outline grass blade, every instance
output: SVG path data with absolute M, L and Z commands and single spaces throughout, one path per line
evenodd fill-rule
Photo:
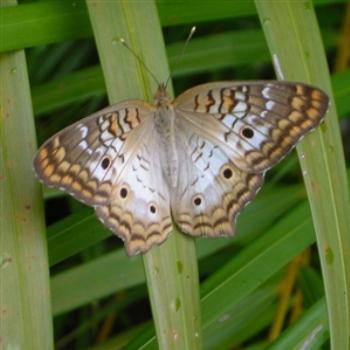
M 25 56 L 23 51 L 0 55 L 0 312 L 1 316 L 0 329 L 0 347 L 4 349 L 53 349 L 53 339 L 49 286 L 49 279 L 46 242 L 40 187 L 32 172 L 32 158 L 36 148 L 34 124 Z M 16 5 L 16 1 L 10 0 L 1 1 L 0 7 Z
M 269 346 L 266 350 L 295 349 L 302 349 L 315 350 L 320 349 L 322 345 L 329 337 L 326 304 L 324 298 L 322 298 L 309 309 L 306 312 L 299 320 L 285 331 L 274 343 Z
M 256 0 L 257 8 L 275 64 L 277 73 L 282 79 L 304 81 L 318 85 L 328 92 L 331 98 L 331 108 L 325 121 L 318 129 L 303 140 L 298 147 L 298 153 L 303 172 L 312 211 L 313 219 L 317 235 L 318 250 L 321 262 L 324 279 L 332 348 L 337 349 L 348 349 L 350 345 L 350 221 L 349 213 L 350 209 L 348 190 L 346 179 L 345 166 L 337 115 L 335 110 L 326 60 L 313 7 L 311 1 L 297 2 L 268 2 Z
M 127 98 L 133 97 L 137 94 L 145 99 L 150 100 L 155 88 L 151 83 L 149 74 L 144 71 L 144 67 L 119 43 L 119 38 L 123 37 L 142 58 L 151 71 L 162 81 L 166 80 L 168 72 L 165 50 L 161 34 L 161 29 L 155 5 L 152 1 L 136 2 L 123 1 L 113 2 L 87 1 L 88 8 L 104 74 L 110 102 L 114 102 Z M 200 329 L 198 278 L 196 259 L 193 240 L 175 232 L 161 247 L 154 248 L 143 257 L 152 309 L 160 349 L 199 349 L 201 344 Z
M 86 8 L 83 0 L 76 0 L 74 1 L 41 1 L 25 3 L 15 8 L 10 8 L 0 12 L 0 27 L 7 40 L 0 40 L 0 52 L 31 47 L 38 45 L 43 45 L 70 40 L 89 37 L 91 36 L 91 26 L 88 19 Z M 185 24 L 193 25 L 201 22 L 255 15 L 256 13 L 253 0 L 244 0 L 237 1 L 217 0 L 214 7 L 210 2 L 203 3 L 199 1 L 159 1 L 155 1 L 159 11 L 160 19 L 162 26 L 169 26 Z M 345 0 L 315 0 L 315 5 L 323 5 L 346 2 Z

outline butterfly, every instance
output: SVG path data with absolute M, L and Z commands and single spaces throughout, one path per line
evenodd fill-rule
M 39 148 L 34 160 L 34 168 L 37 175 L 46 185 L 56 187 L 66 191 L 85 204 L 93 206 L 98 217 L 105 225 L 124 241 L 126 251 L 130 255 L 148 251 L 153 245 L 162 243 L 173 229 L 173 221 L 184 233 L 194 236 L 230 236 L 234 234 L 236 217 L 254 197 L 263 184 L 264 173 L 284 157 L 304 135 L 320 124 L 328 109 L 329 97 L 319 88 L 301 83 L 273 81 L 232 82 L 226 81 L 199 85 L 185 91 L 172 102 L 164 84 L 159 85 L 153 105 L 141 100 L 128 100 L 103 109 L 77 122 L 54 135 Z

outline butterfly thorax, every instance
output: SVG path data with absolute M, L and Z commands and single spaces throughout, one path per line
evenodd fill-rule
M 176 187 L 178 176 L 178 154 L 175 139 L 175 114 L 171 99 L 163 84 L 159 86 L 159 87 L 155 96 L 155 104 L 157 108 L 154 118 L 156 129 L 159 135 L 162 161 L 164 172 L 168 182 L 171 187 Z
M 171 102 L 172 100 L 167 91 L 166 88 L 165 84 L 160 84 L 154 96 L 155 105 L 158 107 L 165 106 L 167 106 L 172 103 Z

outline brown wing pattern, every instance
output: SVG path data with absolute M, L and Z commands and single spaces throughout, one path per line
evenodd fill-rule
M 158 150 L 159 136 L 155 133 L 153 120 L 154 108 L 141 101 L 129 101 L 108 108 L 86 118 L 56 134 L 40 148 L 34 161 L 35 170 L 39 177 L 45 184 L 65 189 L 77 198 L 87 204 L 94 206 L 97 215 L 102 222 L 124 241 L 127 254 L 132 255 L 149 250 L 154 244 L 158 244 L 165 240 L 172 229 L 170 210 L 169 190 L 162 173 L 162 167 L 159 153 L 154 154 L 154 150 Z
M 133 150 L 132 144 L 142 135 L 142 128 L 138 128 L 143 121 L 153 113 L 152 107 L 141 101 L 130 101 L 126 103 L 121 103 L 102 110 L 66 128 L 52 137 L 40 147 L 34 160 L 34 168 L 37 175 L 46 185 L 60 188 L 65 190 L 81 201 L 90 205 L 95 205 L 110 202 L 113 195 L 114 184 L 124 166 L 125 161 Z
M 135 154 L 130 158 L 116 184 L 115 185 L 115 193 L 110 203 L 96 207 L 96 213 L 103 223 L 121 238 L 124 242 L 126 250 L 129 255 L 134 255 L 141 252 L 147 252 L 153 245 L 162 243 L 168 236 L 172 229 L 172 222 L 170 212 L 170 208 L 169 189 L 162 172 L 161 152 L 157 152 L 159 149 L 159 135 L 153 130 L 151 121 L 146 123 L 144 138 L 138 139 Z
M 328 107 L 328 96 L 318 88 L 299 83 L 277 82 L 221 82 L 196 86 L 181 95 L 173 102 L 177 117 L 177 146 L 179 150 L 179 157 L 182 161 L 179 170 L 179 182 L 171 199 L 173 216 L 179 227 L 185 232 L 195 236 L 205 235 L 209 236 L 230 235 L 234 233 L 235 220 L 238 214 L 255 196 L 262 184 L 265 171 L 275 164 L 289 152 L 303 136 L 318 125 L 324 117 Z
M 169 140 L 175 137 L 179 161 L 176 187 L 167 180 L 164 169 L 170 169 L 153 118 L 157 108 L 142 101 L 127 101 L 104 109 L 78 122 L 55 135 L 40 147 L 34 161 L 35 172 L 45 184 L 66 190 L 79 200 L 95 207 L 96 213 L 103 223 L 124 240 L 126 249 L 129 255 L 145 252 L 151 247 L 164 241 L 172 230 L 171 213 L 178 226 L 186 233 L 196 236 L 206 235 L 210 236 L 233 235 L 235 219 L 240 211 L 252 200 L 263 183 L 264 172 L 279 161 L 306 134 L 321 122 L 328 108 L 328 96 L 318 88 L 300 83 L 276 82 L 220 82 L 196 86 L 181 95 L 173 102 L 176 118 L 175 135 L 167 135 Z M 159 90 L 165 100 L 164 92 L 160 86 Z
M 263 172 L 275 164 L 288 153 L 303 136 L 318 125 L 323 119 L 328 108 L 329 100 L 327 95 L 321 90 L 315 87 L 300 83 L 278 82 L 223 82 L 200 85 L 187 91 L 176 99 L 174 103 L 175 108 L 196 128 L 201 136 L 210 140 L 221 147 L 238 168 L 250 172 Z
M 173 218 L 182 231 L 193 236 L 230 236 L 234 234 L 236 217 L 247 204 L 255 198 L 257 192 L 263 184 L 263 174 L 257 173 L 248 173 L 237 168 L 222 150 L 216 145 L 198 136 L 190 127 L 186 126 L 186 121 L 182 121 L 183 126 L 178 134 L 178 146 L 181 163 L 179 170 L 179 179 L 177 187 L 172 190 L 171 202 Z

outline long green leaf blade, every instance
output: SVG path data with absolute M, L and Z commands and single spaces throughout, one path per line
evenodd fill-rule
M 304 139 L 298 147 L 298 153 L 304 176 L 316 231 L 318 248 L 324 278 L 332 348 L 337 349 L 350 349 L 350 343 L 350 209 L 348 188 L 346 178 L 345 165 L 337 116 L 335 110 L 327 64 L 314 10 L 311 1 L 304 1 L 268 2 L 257 0 L 256 3 L 258 11 L 279 78 L 309 82 L 318 85 L 328 92 L 331 98 L 331 107 L 325 122 L 315 131 Z
M 57 0 L 55 1 L 40 1 L 22 4 L 16 8 L 10 8 L 0 12 L 0 27 L 7 39 L 0 41 L 0 52 L 31 47 L 37 45 L 43 45 L 70 40 L 74 40 L 91 36 L 91 27 L 88 18 L 85 4 L 83 0 L 67 1 Z M 160 0 L 156 2 L 159 12 L 162 26 L 186 24 L 197 24 L 201 22 L 255 15 L 256 13 L 253 0 L 238 0 L 234 1 L 220 0 L 216 1 L 215 6 L 210 2 L 203 2 L 199 0 L 193 1 L 178 1 Z M 315 5 L 323 5 L 346 2 L 345 0 L 315 0 Z
M 166 80 L 168 72 L 165 50 L 161 33 L 161 27 L 154 1 L 133 2 L 128 1 L 106 2 L 95 1 L 87 1 L 88 8 L 104 74 L 110 102 L 114 102 L 133 97 L 137 94 L 147 100 L 151 99 L 155 86 L 151 84 L 150 76 L 143 67 L 120 43 L 118 38 L 123 37 L 126 41 L 142 58 L 151 71 L 162 81 Z M 143 257 L 154 321 L 159 345 L 161 349 L 201 349 L 199 299 L 197 266 L 193 240 L 174 231 L 170 238 L 160 247 L 154 248 Z
M 318 350 L 329 337 L 329 332 L 328 328 L 326 304 L 324 298 L 322 298 L 306 311 L 301 318 L 286 331 L 273 343 L 266 350 L 295 349 L 301 349 Z
M 42 202 L 40 192 L 40 187 L 32 172 L 31 162 L 36 148 L 34 124 L 25 56 L 23 50 L 11 53 L 0 55 L 0 320 L 0 348 L 5 349 L 25 349 L 32 350 L 53 348 L 53 336 L 50 301 L 48 264 Z M 5 6 L 15 6 L 17 1 L 5 0 L 0 3 L 0 11 Z

